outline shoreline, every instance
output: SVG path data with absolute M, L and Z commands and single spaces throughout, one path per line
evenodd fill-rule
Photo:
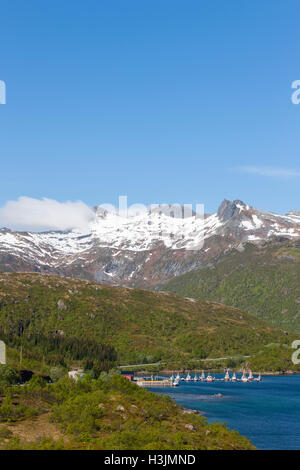
M 147 374 L 156 375 L 171 375 L 178 372 L 180 374 L 187 374 L 188 372 L 191 374 L 197 374 L 201 373 L 203 369 L 195 369 L 191 370 L 183 369 L 175 370 L 177 371 L 167 369 L 163 369 L 158 372 L 149 372 L 149 370 L 145 370 L 137 371 L 135 375 L 143 375 Z M 283 376 L 300 375 L 300 371 L 286 370 L 288 371 L 252 371 L 253 375 L 270 376 Z M 210 369 L 208 370 L 204 370 L 205 373 L 224 373 L 224 369 Z M 243 370 L 236 371 L 229 369 L 230 373 L 236 372 L 237 373 L 243 373 Z

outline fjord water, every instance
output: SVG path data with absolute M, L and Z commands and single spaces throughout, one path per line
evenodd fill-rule
M 258 449 L 300 449 L 300 374 L 291 376 L 262 376 L 262 382 L 253 382 L 249 383 L 216 381 L 211 383 L 201 382 L 181 382 L 179 387 L 160 389 L 150 389 L 158 393 L 167 394 L 174 399 L 179 405 L 204 412 L 209 422 L 217 421 L 225 422 L 230 429 L 239 431 L 243 435 L 248 437 Z M 216 378 L 224 377 L 224 375 L 215 374 Z M 220 393 L 222 397 L 213 396 Z

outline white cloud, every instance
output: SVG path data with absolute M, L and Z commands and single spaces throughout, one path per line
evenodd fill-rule
M 61 231 L 76 229 L 86 229 L 88 225 L 95 217 L 94 211 L 88 206 L 81 201 L 71 202 L 73 201 L 61 202 L 47 198 L 37 199 L 23 196 L 14 201 L 7 201 L 4 206 L 0 207 L 0 227 L 5 227 L 16 230 L 33 231 L 62 230 Z
M 287 178 L 300 177 L 300 172 L 292 169 L 268 167 L 246 166 L 242 166 L 235 169 L 239 171 L 250 174 L 257 174 L 257 175 L 270 177 Z

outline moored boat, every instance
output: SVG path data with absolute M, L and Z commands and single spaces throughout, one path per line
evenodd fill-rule
M 237 381 L 237 378 L 235 373 L 233 373 L 231 380 L 232 381 Z
M 242 374 L 241 381 L 244 382 L 248 382 L 248 379 L 245 374 L 245 371 L 243 371 L 243 376 Z
M 248 381 L 253 381 L 253 375 L 251 370 L 250 369 L 248 377 Z
M 206 378 L 207 383 L 208 382 L 212 382 L 214 380 L 212 376 L 210 375 L 209 374 Z
M 179 386 L 180 380 L 179 380 L 175 378 L 172 382 L 172 386 L 177 387 L 175 386 Z
M 226 381 L 229 381 L 230 379 L 229 373 L 227 369 L 224 377 L 225 382 Z

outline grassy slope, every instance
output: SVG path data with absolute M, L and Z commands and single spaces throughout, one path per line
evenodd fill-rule
M 165 360 L 199 358 L 204 356 L 217 357 L 234 354 L 250 354 L 261 349 L 263 344 L 276 343 L 290 344 L 291 338 L 279 330 L 271 327 L 255 317 L 245 314 L 239 310 L 215 303 L 203 302 L 196 302 L 165 293 L 155 293 L 139 290 L 103 286 L 92 282 L 35 274 L 0 274 L 0 330 L 9 333 L 26 335 L 30 333 L 52 335 L 57 330 L 63 330 L 65 337 L 70 336 L 94 340 L 111 344 L 116 348 L 122 363 L 134 363 L 146 359 L 150 362 L 161 358 Z M 59 309 L 58 300 L 63 300 L 66 309 Z
M 160 396 L 138 387 L 120 376 L 103 374 L 97 381 L 85 378 L 76 383 L 67 378 L 63 379 L 56 383 L 42 387 L 28 383 L 25 387 L 14 388 L 13 395 L 5 399 L 0 395 L 0 449 L 107 449 L 111 450 L 120 449 L 181 450 L 224 449 L 249 449 L 253 448 L 247 439 L 217 423 L 208 425 L 205 418 L 192 414 L 187 414 L 168 397 Z
M 192 272 L 176 278 L 164 285 L 163 289 L 184 296 L 188 296 L 203 300 L 218 301 L 228 305 L 236 307 L 265 320 L 277 327 L 294 332 L 300 332 L 300 242 L 288 242 L 267 244 L 262 248 L 257 248 L 252 245 L 248 244 L 244 252 L 239 252 L 235 250 L 224 256 L 218 264 L 212 267 Z

